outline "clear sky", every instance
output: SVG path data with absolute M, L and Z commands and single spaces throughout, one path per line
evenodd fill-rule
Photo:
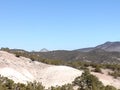
M 43 48 L 47 48 L 49 50 L 64 49 L 68 50 L 77 49 L 85 47 L 97 46 L 95 45 L 101 44 L 107 41 L 120 41 L 120 0 L 0 0 L 0 47 L 19 48 L 21 48 L 27 50 L 39 50 Z

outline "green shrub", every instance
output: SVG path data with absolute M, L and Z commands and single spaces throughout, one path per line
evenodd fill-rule
M 105 90 L 117 90 L 115 87 L 108 85 L 105 87 Z
M 94 71 L 95 72 L 97 72 L 102 73 L 101 68 L 98 66 L 97 66 Z

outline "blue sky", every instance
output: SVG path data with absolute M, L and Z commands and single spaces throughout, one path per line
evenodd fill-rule
M 97 46 L 95 45 L 101 44 L 107 41 L 120 41 L 120 0 L 1 0 L 0 3 L 0 47 L 19 48 L 21 48 L 27 50 L 39 50 L 43 48 L 46 48 L 50 50 L 64 49 L 69 50 L 81 48 L 86 47 Z

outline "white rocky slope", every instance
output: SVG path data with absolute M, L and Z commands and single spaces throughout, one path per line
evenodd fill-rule
M 98 77 L 101 82 L 106 86 L 106 85 L 110 85 L 116 87 L 118 89 L 120 89 L 120 78 L 115 79 L 114 77 L 109 75 L 108 72 L 112 72 L 110 71 L 112 70 L 102 69 L 102 73 L 91 72 L 91 74 L 95 75 L 94 76 Z
M 58 66 L 45 64 L 35 61 L 31 61 L 30 59 L 22 57 L 19 58 L 12 54 L 8 53 L 4 51 L 0 51 L 0 73 L 1 75 L 9 78 L 13 80 L 17 83 L 17 82 L 24 83 L 36 81 L 40 82 L 47 88 L 51 86 L 56 86 L 56 85 L 60 86 L 68 83 L 71 83 L 74 79 L 82 74 L 82 71 L 66 66 Z

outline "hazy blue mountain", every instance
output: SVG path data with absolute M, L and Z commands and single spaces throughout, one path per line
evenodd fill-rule
M 39 51 L 41 52 L 47 52 L 49 51 L 45 48 L 44 48 Z
M 120 52 L 120 42 L 106 42 L 106 43 L 99 45 L 95 47 L 90 48 L 86 48 L 78 49 L 77 51 L 85 52 L 89 52 L 93 50 L 100 49 L 105 50 L 103 51 L 114 52 Z
M 120 42 L 107 42 L 101 45 L 96 46 L 95 48 L 102 49 L 106 51 L 113 52 L 120 52 Z

